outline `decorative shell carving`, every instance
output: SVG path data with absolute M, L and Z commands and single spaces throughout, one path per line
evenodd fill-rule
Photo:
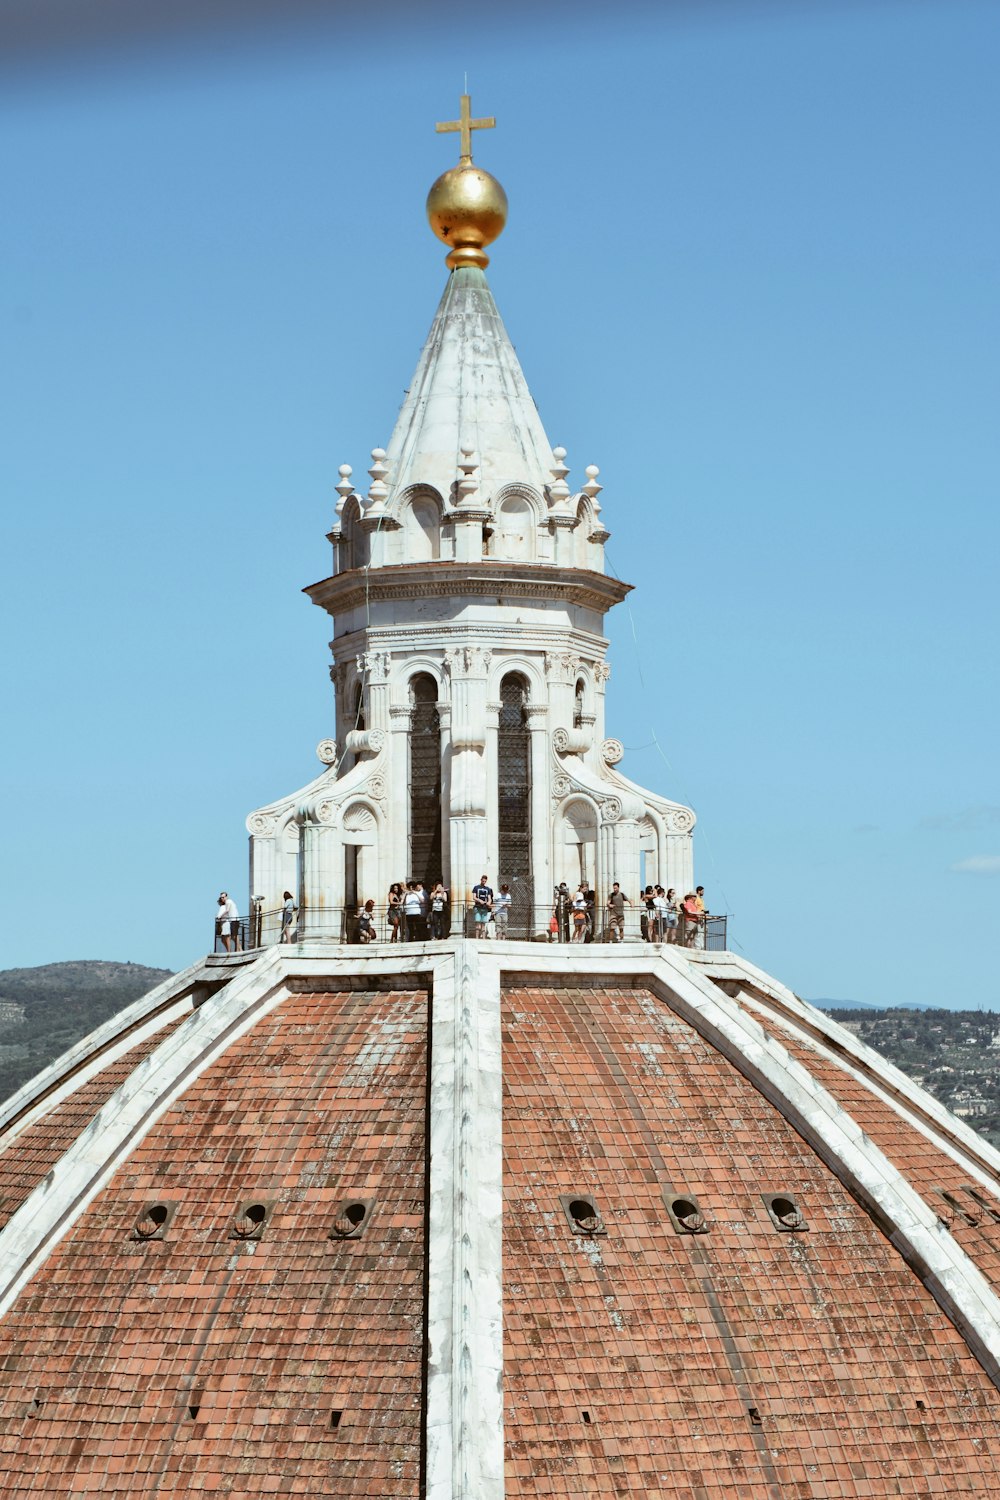
M 601 807 L 602 818 L 605 823 L 609 823 L 617 821 L 622 815 L 622 802 L 617 798 L 607 798 L 602 802 Z
M 361 803 L 355 803 L 350 806 L 344 814 L 343 823 L 344 831 L 348 833 L 369 833 L 377 826 L 375 816 L 371 808 Z
M 250 816 L 247 820 L 247 828 L 250 833 L 257 836 L 272 836 L 277 828 L 277 818 L 272 815 L 257 813 Z
M 320 741 L 316 748 L 316 753 L 320 761 L 326 765 L 332 765 L 336 763 L 338 757 L 336 741 L 330 739 L 325 739 Z
M 602 743 L 601 750 L 602 760 L 609 765 L 614 765 L 622 760 L 625 752 L 621 741 L 614 738 L 606 738 Z

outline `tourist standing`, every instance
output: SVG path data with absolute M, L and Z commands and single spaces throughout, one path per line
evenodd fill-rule
M 615 881 L 608 899 L 607 904 L 609 915 L 610 941 L 620 943 L 624 941 L 624 905 L 631 904 L 621 891 L 619 882 Z
M 681 905 L 680 915 L 682 924 L 682 941 L 685 946 L 694 947 L 697 939 L 699 924 L 699 911 L 695 892 L 689 892 L 685 897 Z
M 666 904 L 666 939 L 668 943 L 676 944 L 678 939 L 678 905 L 674 888 L 668 888 L 665 894 Z
M 497 939 L 506 939 L 508 932 L 508 922 L 512 899 L 508 883 L 502 881 L 499 891 L 494 899 L 493 913 Z
M 403 907 L 405 926 L 405 941 L 422 941 L 426 934 L 424 919 L 424 905 L 421 892 L 416 882 L 408 881 L 403 899 Z
M 239 913 L 235 901 L 224 892 L 219 895 L 219 905 L 217 913 L 217 933 L 221 936 L 226 952 L 234 951 L 238 952 L 242 951 Z
M 290 891 L 285 890 L 283 894 L 283 903 L 281 915 L 281 922 L 280 943 L 291 943 L 295 920 L 295 912 L 294 899 Z
M 387 897 L 387 914 L 390 931 L 389 943 L 397 943 L 400 939 L 400 931 L 402 920 L 403 889 L 400 882 L 393 882 L 390 886 Z
M 476 937 L 490 939 L 489 924 L 494 902 L 494 893 L 488 882 L 488 877 L 485 872 L 481 877 L 480 882 L 472 888 L 473 913 Z
M 587 930 L 587 899 L 582 883 L 573 898 L 572 903 L 573 943 L 585 943 Z
M 432 939 L 437 940 L 444 938 L 446 932 L 448 893 L 440 880 L 433 887 L 430 894 L 429 908 L 430 914 L 430 935 Z

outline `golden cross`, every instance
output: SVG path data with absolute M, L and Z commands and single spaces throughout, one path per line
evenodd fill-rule
M 471 133 L 474 129 L 495 127 L 495 117 L 490 117 L 475 119 L 471 118 L 471 95 L 463 94 L 460 101 L 460 117 L 457 121 L 436 123 L 436 132 L 441 133 L 460 131 L 460 161 L 472 161 Z

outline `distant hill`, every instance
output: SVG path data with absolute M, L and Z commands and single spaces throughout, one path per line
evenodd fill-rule
M 0 1100 L 7 1097 L 84 1035 L 168 977 L 172 971 L 135 964 L 98 961 L 73 961 L 35 967 L 0 971 Z
M 1000 1014 L 988 1011 L 958 1011 L 927 1007 L 876 1009 L 837 1006 L 828 1002 L 813 1002 L 915 1080 L 996 1147 L 1000 1145 Z

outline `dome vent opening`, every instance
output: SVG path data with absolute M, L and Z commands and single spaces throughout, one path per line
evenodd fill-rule
M 574 1233 L 587 1236 L 602 1235 L 607 1233 L 603 1220 L 592 1196 L 583 1194 L 560 1194 L 560 1201 L 570 1226 Z
M 986 1219 L 994 1223 L 1000 1223 L 1000 1212 L 989 1201 L 981 1191 L 969 1185 L 962 1185 L 961 1190 L 969 1196 L 977 1205 Z
M 136 1241 L 146 1242 L 156 1240 L 163 1240 L 176 1212 L 177 1203 L 168 1201 L 157 1201 L 147 1204 L 135 1222 L 132 1237 Z
M 330 1415 L 330 1426 L 331 1430 L 337 1430 L 341 1424 L 343 1417 L 343 1409 L 332 1409 Z
M 242 1204 L 235 1217 L 230 1238 L 246 1241 L 259 1241 L 262 1237 L 266 1226 L 272 1217 L 274 1204 L 273 1200 L 251 1199 Z
M 808 1230 L 808 1225 L 795 1198 L 786 1192 L 777 1194 L 763 1194 L 762 1198 L 772 1223 L 780 1232 L 791 1233 Z
M 671 1189 L 663 1188 L 662 1193 L 669 1217 L 676 1233 L 693 1235 L 708 1233 L 709 1224 L 695 1196 L 690 1193 L 678 1193 Z
M 337 1207 L 333 1226 L 328 1237 L 335 1240 L 354 1239 L 360 1238 L 369 1225 L 375 1202 L 374 1198 L 354 1198 L 345 1200 Z

